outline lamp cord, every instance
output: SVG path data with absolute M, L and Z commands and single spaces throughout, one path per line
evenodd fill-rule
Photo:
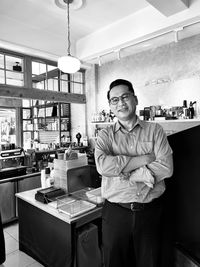
M 70 38 L 70 25 L 69 10 L 69 1 L 67 1 L 67 22 L 68 26 L 67 24 L 68 34 L 68 48 L 67 52 L 68 50 L 68 55 L 70 55 L 70 49 L 71 45 Z

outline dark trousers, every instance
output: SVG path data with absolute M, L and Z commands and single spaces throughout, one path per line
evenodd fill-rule
M 0 264 L 2 264 L 5 260 L 5 243 L 3 231 L 2 221 L 1 218 L 1 213 L 0 216 Z
M 149 208 L 138 211 L 132 211 L 116 204 L 105 201 L 102 217 L 103 221 L 102 222 L 103 254 L 105 267 L 159 267 L 158 260 L 160 249 L 161 218 L 162 210 L 162 203 L 158 202 Z

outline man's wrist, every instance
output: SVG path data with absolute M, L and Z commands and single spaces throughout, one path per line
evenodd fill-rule
M 132 173 L 126 172 L 128 173 L 122 173 L 119 175 L 121 179 L 126 180 L 128 180 L 130 178 L 131 174 Z

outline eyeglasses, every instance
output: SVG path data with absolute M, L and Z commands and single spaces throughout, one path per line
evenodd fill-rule
M 129 100 L 131 95 L 134 95 L 131 93 L 126 93 L 118 97 L 112 97 L 109 101 L 109 103 L 113 105 L 117 105 L 120 99 L 122 100 L 120 101 L 127 102 Z

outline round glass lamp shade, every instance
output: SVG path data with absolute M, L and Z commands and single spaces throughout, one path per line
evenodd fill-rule
M 73 73 L 77 72 L 80 68 L 81 64 L 80 60 L 75 57 L 74 57 L 70 55 L 66 56 L 64 56 L 59 58 L 58 61 L 58 67 L 62 72 L 67 73 Z

